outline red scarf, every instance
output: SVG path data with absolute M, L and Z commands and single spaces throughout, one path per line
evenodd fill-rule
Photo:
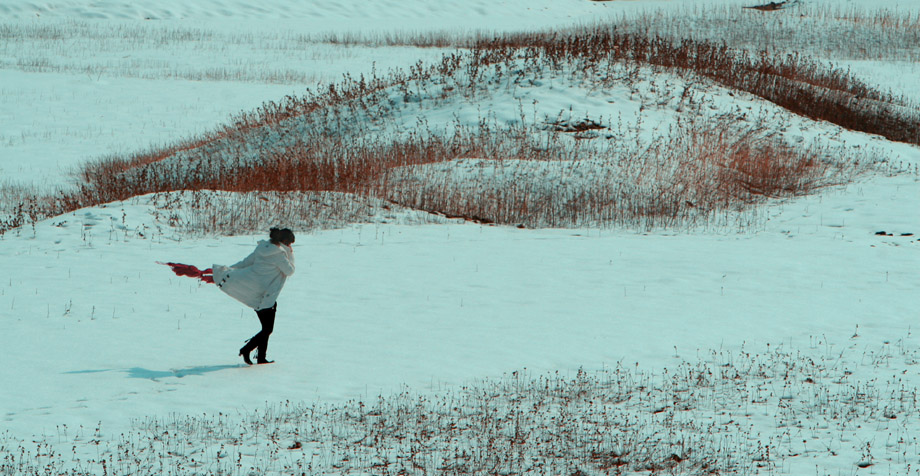
M 202 281 L 206 283 L 214 283 L 213 277 L 211 268 L 200 270 L 195 266 L 177 263 L 168 262 L 168 263 L 157 262 L 157 263 L 169 266 L 177 276 L 182 276 L 200 279 Z

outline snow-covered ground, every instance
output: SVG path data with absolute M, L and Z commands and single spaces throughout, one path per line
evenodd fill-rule
M 779 347 L 811 359 L 834 357 L 858 381 L 917 390 L 920 380 L 916 359 L 920 310 L 920 184 L 916 173 L 880 176 L 759 209 L 755 230 L 644 234 L 613 230 L 522 230 L 457 222 L 422 225 L 380 223 L 300 233 L 294 247 L 299 269 L 283 291 L 270 351 L 276 365 L 249 368 L 235 355 L 244 340 L 259 329 L 254 315 L 212 287 L 172 275 L 158 260 L 206 265 L 238 261 L 262 236 L 194 238 L 180 235 L 145 197 L 53 218 L 0 236 L 0 333 L 6 340 L 0 363 L 0 439 L 58 442 L 66 454 L 79 427 L 109 442 L 132 428 L 133 421 L 172 415 L 240 415 L 284 401 L 336 403 L 356 399 L 368 401 L 407 389 L 430 394 L 525 369 L 534 375 L 634 365 L 656 375 L 683 362 L 705 361 L 712 351 L 767 353 Z M 0 5 L 0 31 L 21 31 L 24 25 L 111 31 L 126 26 L 144 29 L 140 42 L 163 36 L 164 31 L 205 31 L 220 35 L 188 45 L 176 38 L 165 48 L 141 46 L 119 55 L 117 40 L 54 38 L 16 41 L 0 38 L 0 183 L 51 189 L 70 182 L 69 171 L 90 159 L 178 140 L 216 128 L 230 115 L 337 78 L 438 58 L 437 49 L 315 45 L 294 64 L 284 58 L 300 46 L 278 31 L 315 35 L 323 32 L 513 30 L 588 23 L 626 11 L 670 6 L 673 2 L 649 1 L 301 2 L 159 2 L 156 8 L 140 8 L 121 2 L 33 2 L 9 0 Z M 831 450 L 788 461 L 775 469 L 782 474 L 853 474 L 869 442 L 875 449 L 875 472 L 903 475 L 920 467 L 915 454 L 900 459 L 881 449 L 895 429 L 878 424 L 876 433 L 847 433 Z M 870 81 L 915 98 L 913 65 L 850 62 L 853 71 Z M 920 149 L 843 131 L 834 141 L 867 145 L 916 171 Z M 596 107 L 597 98 L 582 92 L 550 96 L 576 109 Z M 851 4 L 920 12 L 917 1 L 847 2 Z M 910 434 L 920 415 L 907 412 L 891 424 Z M 253 74 L 249 64 L 260 61 L 258 69 L 279 71 L 279 80 Z M 274 38 L 284 54 L 264 56 Z M 894 360 L 872 359 L 898 345 Z M 225 42 L 237 31 L 248 32 L 238 44 Z M 190 60 L 204 46 L 210 57 Z M 82 57 L 69 49 L 83 44 Z
M 462 224 L 412 226 L 368 225 L 301 235 L 295 245 L 299 269 L 284 290 L 270 355 L 279 361 L 270 367 L 246 368 L 235 355 L 243 339 L 258 330 L 254 316 L 211 286 L 173 276 L 158 260 L 199 263 L 229 263 L 251 250 L 255 237 L 183 240 L 152 219 L 144 196 L 129 204 L 84 210 L 5 237 L 3 262 L 6 273 L 0 291 L 5 336 L 2 427 L 14 436 L 60 440 L 61 429 L 100 428 L 102 437 L 126 432 L 133 419 L 180 414 L 242 414 L 281 401 L 336 402 L 395 394 L 404 386 L 426 394 L 525 369 L 535 374 L 638 365 L 651 372 L 704 358 L 712 351 L 769 352 L 769 345 L 814 356 L 840 355 L 842 367 L 868 378 L 897 378 L 906 386 L 920 378 L 917 367 L 896 363 L 876 369 L 866 358 L 895 345 L 917 349 L 917 236 L 899 236 L 916 230 L 916 178 L 894 177 L 810 197 L 772 209 L 768 229 L 754 235 L 641 235 L 592 230 L 522 230 Z M 908 414 L 903 424 L 912 425 L 917 416 Z M 894 236 L 875 236 L 882 229 Z

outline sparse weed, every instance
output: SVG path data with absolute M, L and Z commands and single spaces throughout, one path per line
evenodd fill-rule
M 352 223 L 387 223 L 418 224 L 441 223 L 445 221 L 437 216 L 404 208 L 382 200 L 355 195 L 332 192 L 261 192 L 233 193 L 205 190 L 157 193 L 150 198 L 155 220 L 169 226 L 183 236 L 226 236 L 263 230 L 280 223 L 302 230 L 325 229 L 345 226 Z
M 432 107 L 458 100 L 474 101 L 496 88 L 511 87 L 558 76 L 575 81 L 596 81 L 606 86 L 635 85 L 641 80 L 622 61 L 655 64 L 672 51 L 667 43 L 652 45 L 645 39 L 629 55 L 644 55 L 644 59 L 609 58 L 610 51 L 621 51 L 633 40 L 600 33 L 586 40 L 529 38 L 530 48 L 502 46 L 497 41 L 468 53 L 445 56 L 440 64 L 414 66 L 409 73 L 393 72 L 386 78 L 350 78 L 302 98 L 289 97 L 278 103 L 266 103 L 257 113 L 245 115 L 217 134 L 124 160 L 111 159 L 93 164 L 84 171 L 85 185 L 76 193 L 64 194 L 56 200 L 62 210 L 123 199 L 140 194 L 185 190 L 341 192 L 385 200 L 437 214 L 528 226 L 567 226 L 580 225 L 649 227 L 694 226 L 707 221 L 710 214 L 758 202 L 757 198 L 801 194 L 827 184 L 848 182 L 859 171 L 842 165 L 861 162 L 842 153 L 833 165 L 813 145 L 793 146 L 754 125 L 714 125 L 734 121 L 699 114 L 699 105 L 686 104 L 685 119 L 668 137 L 659 138 L 646 147 L 619 149 L 596 144 L 605 125 L 576 131 L 523 123 L 508 127 L 483 120 L 473 127 L 458 123 L 432 131 L 426 123 L 399 133 L 379 133 L 391 129 L 401 110 L 425 103 Z M 487 182 L 478 184 L 472 175 L 462 191 L 438 186 L 437 176 L 407 175 L 405 170 L 422 171 L 424 164 L 445 163 L 463 158 L 546 162 L 540 168 L 578 169 L 580 180 L 569 180 L 564 188 L 535 177 L 516 188 L 499 190 L 493 176 L 477 174 Z M 814 73 L 823 90 L 850 88 L 845 77 Z M 754 67 L 768 69 L 773 76 L 797 70 L 794 63 Z M 725 69 L 706 62 L 690 69 L 703 73 Z M 604 41 L 625 42 L 620 46 L 591 46 Z M 716 48 L 705 55 L 732 55 Z M 605 137 L 624 136 L 620 130 L 610 130 Z M 585 170 L 592 165 L 598 167 L 592 174 Z M 640 142 L 638 133 L 626 136 Z M 700 52 L 686 46 L 686 54 Z M 878 94 L 874 103 L 885 101 Z
M 447 33 L 428 33 L 382 39 L 386 44 L 457 45 L 469 48 L 444 54 L 439 62 L 413 64 L 407 70 L 353 77 L 263 106 L 215 132 L 129 157 L 110 157 L 87 165 L 82 174 L 85 184 L 77 190 L 33 199 L 28 214 L 13 201 L 0 230 L 6 230 L 48 216 L 142 194 L 189 190 L 351 193 L 357 201 L 385 200 L 440 215 L 527 226 L 567 226 L 690 227 L 708 223 L 716 214 L 744 209 L 763 199 L 808 193 L 818 187 L 850 181 L 876 159 L 844 150 L 832 161 L 820 144 L 791 144 L 757 124 L 747 125 L 728 116 L 712 118 L 691 98 L 715 84 L 757 95 L 795 113 L 899 141 L 920 144 L 920 115 L 909 101 L 874 89 L 846 73 L 801 54 L 786 54 L 784 39 L 770 46 L 710 41 L 711 35 L 693 30 L 678 38 L 669 25 L 682 24 L 673 17 L 650 13 L 640 18 L 654 33 L 633 32 L 618 23 L 562 31 L 477 35 L 459 39 Z M 669 136 L 649 139 L 636 132 L 624 136 L 638 143 L 616 150 L 600 142 L 625 133 L 623 128 L 582 118 L 592 128 L 570 130 L 560 122 L 500 124 L 482 118 L 478 124 L 428 124 L 423 113 L 460 102 L 476 104 L 498 92 L 537 86 L 549 80 L 594 90 L 621 87 L 640 92 L 643 82 L 661 73 L 677 75 L 690 83 L 682 95 L 675 91 L 638 96 L 642 108 L 675 107 L 682 122 Z M 865 29 L 911 35 L 918 19 L 888 14 L 824 9 L 801 9 L 803 17 Z M 75 37 L 107 39 L 112 35 L 89 23 L 64 27 L 2 25 L 0 37 L 66 40 Z M 747 29 L 759 21 L 767 29 L 784 29 L 788 17 L 714 6 L 713 31 Z M 213 33 L 191 29 L 168 31 L 137 27 L 121 35 L 140 42 L 197 43 Z M 476 174 L 462 176 L 446 169 L 464 159 L 488 161 Z M 278 40 L 306 45 L 316 38 L 278 36 Z M 413 126 L 401 122 L 417 112 L 423 114 Z M 358 40 L 327 37 L 324 41 L 353 42 Z M 739 19 L 741 27 L 720 18 Z
M 864 60 L 917 61 L 920 53 L 920 14 L 888 9 L 865 9 L 852 6 L 826 4 L 816 5 L 811 2 L 800 2 L 793 7 L 770 13 L 765 13 L 732 5 L 691 6 L 649 11 L 635 17 L 625 17 L 615 22 L 619 32 L 671 38 L 677 41 L 684 39 L 721 43 L 753 52 L 766 51 L 772 54 L 794 51 L 810 57 L 838 61 L 851 59 Z
M 837 355 L 772 347 L 758 353 L 744 351 L 710 351 L 694 362 L 683 361 L 653 373 L 622 362 L 600 371 L 533 375 L 525 370 L 455 388 L 418 393 L 407 390 L 371 400 L 353 400 L 337 404 L 280 402 L 248 414 L 148 417 L 135 421 L 131 431 L 108 437 L 98 428 L 92 433 L 63 431 L 29 445 L 9 435 L 0 435 L 0 474 L 150 474 L 353 474 L 456 475 L 516 474 L 524 475 L 593 474 L 797 474 L 801 471 L 853 472 L 875 464 L 897 474 L 919 474 L 914 461 L 920 445 L 909 429 L 920 414 L 917 389 L 898 379 L 901 371 L 916 361 L 916 349 L 887 346 L 879 349 L 867 348 L 862 357 L 852 348 Z M 871 439 L 880 428 L 889 428 L 886 443 Z
M 33 187 L 26 187 L 9 184 L 0 184 L 0 238 L 4 235 L 7 231 L 35 225 L 37 221 L 57 213 L 57 208 L 52 204 L 44 193 Z

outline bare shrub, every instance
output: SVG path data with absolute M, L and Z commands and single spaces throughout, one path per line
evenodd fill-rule
M 667 38 L 617 33 L 605 26 L 566 34 L 526 34 L 510 35 L 478 44 L 479 48 L 500 51 L 518 48 L 535 48 L 543 57 L 543 67 L 554 68 L 561 64 L 573 62 L 590 72 L 603 74 L 602 67 L 612 61 L 626 61 L 668 68 L 705 77 L 730 88 L 749 92 L 794 112 L 818 120 L 825 120 L 849 129 L 880 135 L 894 141 L 920 144 L 920 115 L 915 107 L 904 100 L 876 90 L 852 77 L 848 72 L 830 67 L 797 54 L 771 54 L 764 51 L 755 55 L 726 45 L 688 39 L 677 41 Z M 482 62 L 492 62 L 491 56 L 481 55 Z
M 735 5 L 719 5 L 683 7 L 645 12 L 635 17 L 625 17 L 615 22 L 618 32 L 665 37 L 676 40 L 689 39 L 727 44 L 736 49 L 746 49 L 753 52 L 766 51 L 772 54 L 794 51 L 812 57 L 840 60 L 854 59 L 863 60 L 917 61 L 920 57 L 920 14 L 888 9 L 866 9 L 848 5 L 816 4 L 801 2 L 792 8 L 767 15 L 742 9 Z
M 37 188 L 27 187 L 11 184 L 0 184 L 0 238 L 9 230 L 30 226 L 34 226 L 37 221 L 57 213 L 58 209 L 55 203 L 44 193 Z
M 849 75 L 798 55 L 753 54 L 713 43 L 618 33 L 605 26 L 564 33 L 513 33 L 481 41 L 471 51 L 446 54 L 439 63 L 412 65 L 407 72 L 393 71 L 382 77 L 349 77 L 299 97 L 289 96 L 242 115 L 221 130 L 167 147 L 124 158 L 108 158 L 89 165 L 82 174 L 86 182 L 77 190 L 46 199 L 41 214 L 58 213 L 144 194 L 183 190 L 339 192 L 392 201 L 433 213 L 528 226 L 569 226 L 577 223 L 604 226 L 671 226 L 704 222 L 711 211 L 741 208 L 762 198 L 805 193 L 827 183 L 827 165 L 817 151 L 790 145 L 761 131 L 721 128 L 695 121 L 634 155 L 606 155 L 604 148 L 574 143 L 565 134 L 572 128 L 576 139 L 597 139 L 605 126 L 596 122 L 552 126 L 549 131 L 523 124 L 503 128 L 482 120 L 476 128 L 458 125 L 432 131 L 425 123 L 408 128 L 393 125 L 410 108 L 441 107 L 456 101 L 477 101 L 496 88 L 511 88 L 549 78 L 563 78 L 600 87 L 639 83 L 638 68 L 661 68 L 696 79 L 703 78 L 763 97 L 794 112 L 896 140 L 920 144 L 920 115 L 903 101 L 872 89 Z M 603 181 L 577 180 L 559 184 L 522 181 L 500 191 L 499 183 L 454 185 L 438 191 L 437 181 L 424 185 L 395 169 L 463 159 L 571 162 L 587 178 L 586 166 L 596 165 Z
M 354 223 L 389 223 L 412 224 L 443 223 L 442 218 L 402 207 L 376 198 L 333 192 L 260 192 L 238 193 L 198 190 L 194 191 L 158 193 L 150 196 L 150 205 L 155 209 L 155 219 L 167 224 L 185 236 L 228 236 L 258 232 L 281 223 L 299 230 L 325 229 L 339 227 Z
M 694 121 L 680 124 L 676 131 L 638 150 L 579 148 L 578 159 L 545 161 L 489 155 L 489 159 L 473 159 L 397 168 L 388 172 L 385 195 L 389 200 L 410 207 L 486 223 L 516 224 L 531 227 L 620 226 L 639 228 L 651 228 L 705 225 L 715 214 L 733 211 L 769 198 L 778 198 L 810 193 L 820 187 L 847 182 L 853 179 L 854 165 L 864 158 L 845 151 L 795 147 L 766 130 L 726 125 L 727 121 L 717 119 L 710 122 Z

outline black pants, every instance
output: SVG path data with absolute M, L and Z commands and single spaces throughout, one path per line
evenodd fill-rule
M 243 352 L 248 354 L 254 349 L 258 348 L 258 355 L 257 359 L 260 361 L 266 360 L 267 356 L 267 349 L 269 337 L 273 330 L 277 306 L 277 303 L 270 308 L 266 308 L 256 311 L 258 317 L 262 326 L 262 330 L 251 338 L 247 344 L 243 347 Z

